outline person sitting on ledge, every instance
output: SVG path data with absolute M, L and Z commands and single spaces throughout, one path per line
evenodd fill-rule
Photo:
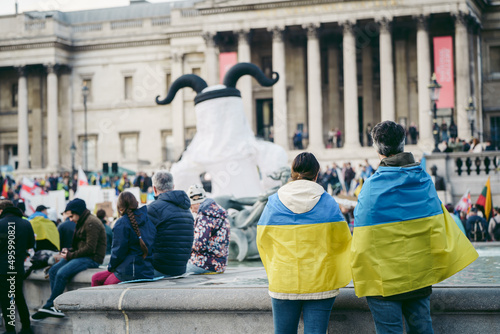
M 65 211 L 69 217 L 76 225 L 72 246 L 69 250 L 65 248 L 61 250 L 60 255 L 53 256 L 59 261 L 49 269 L 49 274 L 51 289 L 51 295 L 46 304 L 31 317 L 36 320 L 48 317 L 65 317 L 64 313 L 54 307 L 54 300 L 63 293 L 68 282 L 77 274 L 89 268 L 97 268 L 103 261 L 105 256 L 107 240 L 104 227 L 100 220 L 88 211 L 84 200 L 77 198 L 67 204 Z
M 156 200 L 148 205 L 148 214 L 149 218 L 156 228 L 156 235 L 153 247 L 153 264 L 156 277 L 163 276 L 177 276 L 186 273 L 186 266 L 191 254 L 194 234 L 194 220 L 190 210 L 191 203 L 189 198 L 185 192 L 181 190 L 174 190 L 174 184 L 172 174 L 164 170 L 160 170 L 155 173 L 152 180 Z
M 152 252 L 148 251 L 152 248 L 156 231 L 154 226 L 149 219 L 147 213 L 147 207 L 138 208 L 138 201 L 131 192 L 125 191 L 119 195 L 117 203 L 117 209 L 121 216 L 114 225 L 113 232 L 113 242 L 108 270 L 96 273 L 92 277 L 92 286 L 108 285 L 120 283 L 120 282 L 141 279 L 152 279 L 154 275 L 154 271 L 152 261 Z
M 194 240 L 190 259 L 188 262 L 186 272 L 196 274 L 224 273 L 227 264 L 229 247 L 230 227 L 226 211 L 212 199 L 206 198 L 206 193 L 202 186 L 198 185 L 192 185 L 188 191 L 188 195 L 191 201 L 191 212 L 195 215 L 194 232 Z

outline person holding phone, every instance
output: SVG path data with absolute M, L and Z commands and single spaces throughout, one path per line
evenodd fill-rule
M 58 256 L 59 262 L 52 266 L 49 272 L 50 283 L 52 292 L 50 297 L 44 306 L 37 311 L 32 317 L 34 319 L 42 319 L 48 317 L 65 317 L 64 313 L 54 307 L 54 300 L 64 292 L 67 284 L 76 274 L 89 268 L 97 268 L 103 261 L 105 256 L 107 240 L 105 230 L 103 225 L 99 219 L 90 213 L 86 207 L 86 203 L 82 199 L 76 198 L 67 204 L 65 211 L 69 217 L 76 225 L 71 249 L 63 248 Z

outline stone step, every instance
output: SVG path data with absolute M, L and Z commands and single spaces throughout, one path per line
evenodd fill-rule
M 34 334 L 55 334 L 53 333 L 62 334 L 73 334 L 73 328 L 71 319 L 68 317 L 60 318 L 49 317 L 41 320 L 33 320 L 32 318 L 31 325 Z M 32 311 L 31 314 L 35 313 L 37 311 Z M 19 323 L 19 328 L 21 328 Z

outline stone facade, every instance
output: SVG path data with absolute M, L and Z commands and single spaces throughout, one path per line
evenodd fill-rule
M 4 34 L 0 40 L 0 165 L 9 163 L 24 171 L 70 170 L 72 166 L 70 147 L 75 142 L 77 149 L 76 164 L 98 171 L 105 161 L 136 170 L 152 170 L 176 160 L 195 133 L 194 92 L 186 89 L 179 92 L 171 105 L 157 106 L 154 99 L 158 95 L 164 97 L 170 84 L 183 74 L 193 73 L 202 76 L 209 85 L 219 83 L 219 55 L 226 52 L 236 52 L 238 61 L 254 62 L 269 75 L 274 71 L 280 72 L 281 80 L 272 88 L 261 87 L 250 77 L 238 83 L 249 122 L 257 136 L 273 140 L 294 155 L 293 134 L 299 127 L 309 135 L 304 144 L 323 161 L 339 161 L 376 158 L 374 150 L 367 147 L 366 127 L 388 119 L 408 125 L 415 122 L 420 132 L 419 144 L 409 149 L 418 155 L 433 149 L 431 105 L 428 89 L 433 69 L 432 37 L 452 36 L 454 41 L 455 109 L 438 111 L 438 122 L 454 120 L 458 127 L 459 137 L 469 139 L 471 135 L 500 140 L 500 96 L 495 93 L 500 87 L 500 2 L 480 0 L 390 0 L 377 1 L 317 0 L 312 1 L 232 0 L 207 0 L 172 3 L 138 3 L 125 7 L 75 12 L 31 12 L 0 17 L 0 28 Z M 328 131 L 338 127 L 343 135 L 343 149 L 329 149 Z M 466 109 L 471 96 L 476 108 L 474 133 L 472 134 Z M 85 109 L 82 94 L 83 84 L 90 88 Z

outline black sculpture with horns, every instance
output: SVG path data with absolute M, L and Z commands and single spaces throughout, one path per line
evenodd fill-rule
M 216 89 L 203 92 L 208 86 L 206 82 L 199 76 L 192 74 L 187 74 L 180 77 L 173 82 L 165 99 L 160 101 L 160 96 L 156 96 L 156 103 L 160 105 L 165 105 L 171 103 L 175 96 L 178 90 L 187 87 L 191 87 L 197 94 L 194 100 L 195 104 L 208 100 L 218 98 L 232 96 L 241 97 L 241 94 L 239 90 L 235 88 L 238 79 L 245 75 L 251 75 L 263 86 L 268 87 L 272 86 L 279 80 L 279 76 L 277 72 L 273 72 L 273 79 L 267 78 L 260 68 L 251 63 L 238 63 L 231 68 L 226 74 L 223 81 L 224 88 L 221 85 L 221 89 Z

